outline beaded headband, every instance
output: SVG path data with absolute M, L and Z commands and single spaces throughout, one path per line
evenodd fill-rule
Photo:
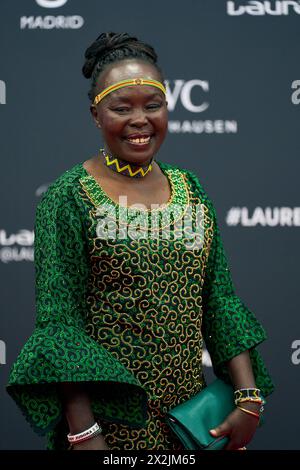
M 161 82 L 152 79 L 136 78 L 134 79 L 128 79 L 117 82 L 114 84 L 106 88 L 94 98 L 94 105 L 96 105 L 105 97 L 110 93 L 119 89 L 123 87 L 137 85 L 142 85 L 153 86 L 159 89 L 166 95 L 166 90 L 164 86 Z

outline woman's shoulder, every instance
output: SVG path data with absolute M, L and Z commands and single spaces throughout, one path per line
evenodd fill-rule
M 77 163 L 57 176 L 48 186 L 46 190 L 42 195 L 42 199 L 52 196 L 57 195 L 58 192 L 62 194 L 71 192 L 70 191 L 83 175 L 83 168 L 82 163 Z
M 202 189 L 204 192 L 204 189 L 197 174 L 193 171 L 180 165 L 172 164 L 165 162 L 163 162 L 159 160 L 157 162 L 162 170 L 166 170 L 184 174 L 187 177 L 192 181 L 196 182 Z
M 37 207 L 41 208 L 46 205 L 54 203 L 56 206 L 64 204 L 68 201 L 74 200 L 74 195 L 79 188 L 79 182 L 80 178 L 84 175 L 84 169 L 81 163 L 77 163 L 70 168 L 66 170 L 54 179 L 48 186 L 46 190 L 42 195 Z
M 193 171 L 187 168 L 175 164 L 165 163 L 167 162 L 157 161 L 162 170 L 167 170 L 175 172 L 183 175 L 187 184 L 188 184 L 189 188 L 199 196 L 202 202 L 209 206 L 209 208 L 213 209 L 213 203 L 209 196 L 198 175 Z

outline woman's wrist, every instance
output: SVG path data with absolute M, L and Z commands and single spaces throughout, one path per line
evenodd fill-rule
M 256 412 L 259 412 L 261 408 L 261 403 L 257 402 L 246 401 L 244 402 L 240 403 L 237 405 L 247 409 L 248 410 Z
M 104 434 L 97 434 L 99 435 L 95 436 L 88 440 L 73 444 L 71 444 L 69 450 L 109 450 L 109 448 L 106 443 Z
M 236 407 L 241 407 L 241 409 L 248 410 L 249 413 L 254 411 L 260 416 L 264 409 L 265 400 L 261 393 L 261 390 L 255 387 L 251 387 L 249 388 L 244 388 L 236 389 L 234 393 L 234 399 Z
M 104 435 L 102 433 L 102 429 L 101 425 L 96 421 L 90 428 L 86 429 L 75 435 L 73 435 L 70 433 L 66 436 L 70 444 L 69 450 L 107 450 L 108 448 L 105 439 Z
M 74 434 L 70 433 L 67 436 L 69 442 L 73 444 L 74 444 L 88 440 L 98 435 L 102 432 L 102 429 L 97 422 L 94 422 L 93 425 L 88 428 L 83 430 L 78 433 Z
M 60 383 L 60 389 L 64 412 L 68 422 L 69 428 L 69 432 L 72 434 L 76 434 L 91 427 L 96 422 L 92 409 L 90 399 L 85 385 L 78 383 Z

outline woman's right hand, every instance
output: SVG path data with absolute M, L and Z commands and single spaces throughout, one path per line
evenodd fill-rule
M 99 435 L 85 441 L 75 444 L 73 444 L 72 449 L 73 450 L 109 450 L 109 448 L 106 443 L 103 435 L 99 433 Z

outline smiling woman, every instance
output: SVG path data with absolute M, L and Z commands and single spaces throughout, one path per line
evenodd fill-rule
M 93 100 L 99 103 L 90 107 L 96 123 L 100 125 L 106 146 L 108 152 L 136 165 L 146 166 L 151 161 L 163 142 L 167 131 L 167 106 L 163 84 L 159 89 L 157 85 L 161 79 L 160 75 L 153 65 L 138 61 L 125 60 L 120 63 L 113 64 L 104 71 L 97 82 L 97 89 L 100 93 L 95 97 L 100 96 L 103 89 L 109 91 L 101 101 Z M 116 90 L 112 87 L 115 83 L 119 84 Z M 142 82 L 140 77 L 144 77 Z
M 92 82 L 89 93 L 91 114 L 103 140 L 104 148 L 89 159 L 76 165 L 57 178 L 44 194 L 37 208 L 35 228 L 36 306 L 36 328 L 24 346 L 12 369 L 7 389 L 38 434 L 47 434 L 49 449 L 100 450 L 166 449 L 181 450 L 183 445 L 168 426 L 165 418 L 168 410 L 191 398 L 206 386 L 202 368 L 202 353 L 205 340 L 216 375 L 235 386 L 238 407 L 211 433 L 212 437 L 229 435 L 228 449 L 240 449 L 250 441 L 256 428 L 263 397 L 272 392 L 273 385 L 256 346 L 267 336 L 253 314 L 235 293 L 218 226 L 215 209 L 196 175 L 190 171 L 158 160 L 157 156 L 167 132 L 167 103 L 163 76 L 152 47 L 127 34 L 103 33 L 86 49 L 83 73 Z

